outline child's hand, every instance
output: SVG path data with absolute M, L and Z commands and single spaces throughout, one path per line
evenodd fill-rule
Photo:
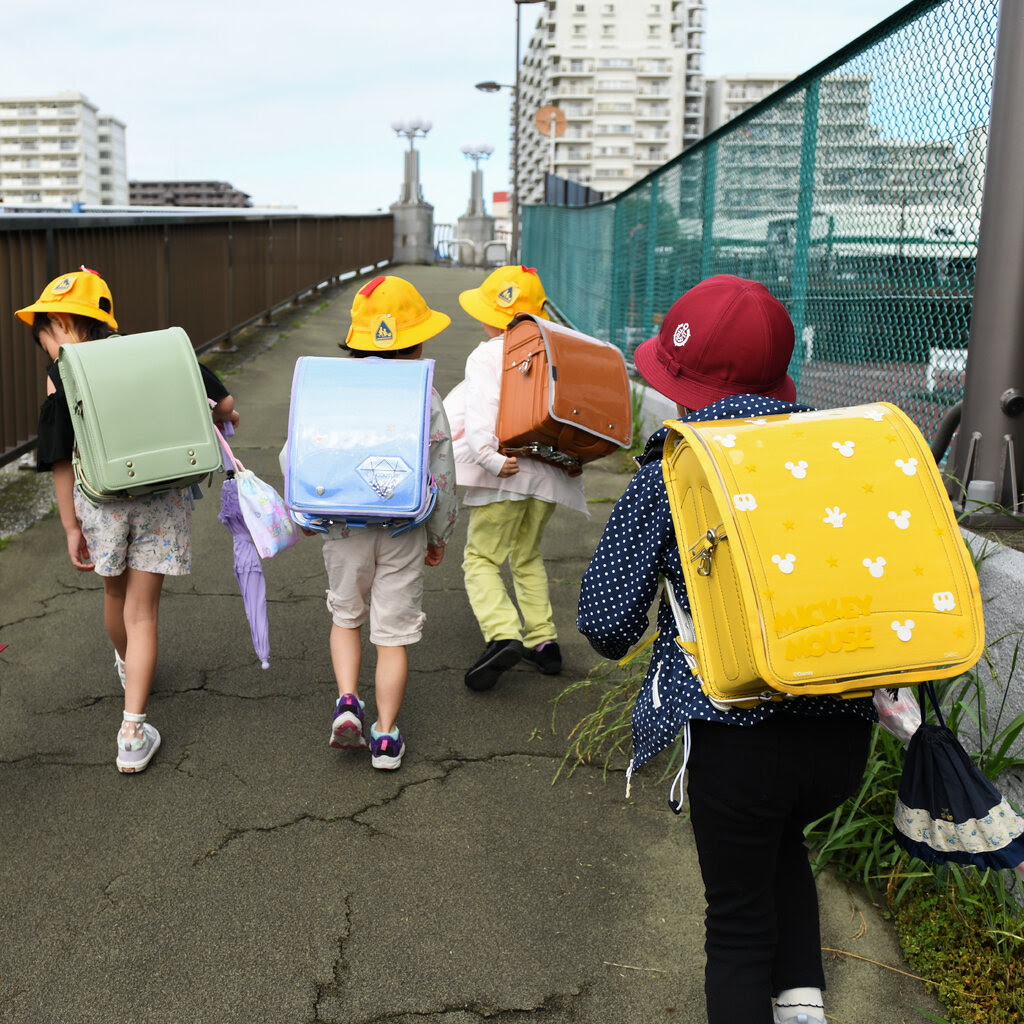
M 91 560 L 86 541 L 80 528 L 76 528 L 66 531 L 67 545 L 70 559 L 74 567 L 80 571 L 91 571 L 95 566 Z
M 505 478 L 519 473 L 518 459 L 514 456 L 507 456 L 505 462 L 498 474 L 499 478 Z
M 434 544 L 428 543 L 425 558 L 425 564 L 429 566 L 436 566 L 440 564 L 444 555 L 445 547 L 445 543 Z

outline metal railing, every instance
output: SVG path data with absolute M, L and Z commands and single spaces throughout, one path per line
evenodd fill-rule
M 0 466 L 34 447 L 39 406 L 44 394 L 45 358 L 32 343 L 28 330 L 13 317 L 14 310 L 35 300 L 46 284 L 60 273 L 84 265 L 99 271 L 111 286 L 119 328 L 126 333 L 175 325 L 184 327 L 199 352 L 318 287 L 343 275 L 382 265 L 392 259 L 393 231 L 391 214 L 356 216 L 209 214 L 168 214 L 153 215 L 28 215 L 0 213 L 0 401 Z

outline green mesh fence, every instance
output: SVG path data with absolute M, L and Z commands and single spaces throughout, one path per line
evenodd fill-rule
M 638 342 L 652 335 L 672 302 L 691 286 L 711 274 L 730 273 L 760 280 L 785 304 L 795 323 L 797 344 L 790 370 L 802 401 L 822 408 L 885 400 L 897 402 L 930 437 L 946 408 L 962 398 L 994 65 L 999 0 L 924 0 L 909 5 L 860 39 L 714 133 L 613 200 L 590 208 L 527 207 L 523 211 L 523 259 L 537 267 L 555 303 L 579 329 L 610 340 L 629 357 Z

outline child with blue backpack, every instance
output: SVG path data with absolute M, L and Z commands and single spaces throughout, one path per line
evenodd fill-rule
M 191 571 L 191 523 L 192 499 L 189 490 L 180 488 L 134 498 L 92 504 L 76 486 L 72 458 L 75 441 L 71 415 L 56 361 L 61 346 L 102 339 L 118 332 L 110 287 L 96 272 L 83 267 L 79 271 L 60 275 L 48 284 L 36 302 L 16 311 L 15 316 L 30 327 L 34 338 L 50 360 L 46 375 L 46 396 L 40 410 L 37 449 L 37 470 L 53 472 L 56 501 L 72 565 L 81 572 L 93 570 L 103 579 L 105 624 L 115 651 L 115 668 L 125 692 L 123 719 L 117 737 L 116 768 L 129 775 L 146 769 L 161 743 L 160 733 L 146 719 L 146 708 L 156 669 L 158 610 L 165 575 L 185 575 Z M 237 424 L 239 418 L 232 398 L 214 373 L 199 364 L 215 422 Z
M 397 723 L 408 680 L 407 647 L 421 639 L 425 615 L 422 610 L 423 565 L 439 566 L 456 521 L 455 479 L 450 432 L 439 394 L 431 389 L 428 468 L 437 486 L 436 505 L 426 524 L 395 536 L 388 526 L 349 527 L 343 523 L 331 524 L 322 549 L 328 577 L 327 606 L 331 614 L 330 655 L 339 694 L 332 715 L 330 746 L 337 748 L 361 749 L 369 745 L 372 767 L 384 770 L 399 769 L 407 746 Z M 346 344 L 351 358 L 421 359 L 424 342 L 443 331 L 451 322 L 447 315 L 430 309 L 412 284 L 396 276 L 377 276 L 360 289 L 354 298 Z M 362 659 L 361 626 L 369 620 L 369 639 L 376 649 L 375 690 L 377 717 L 365 737 L 365 703 L 359 696 L 359 677 Z

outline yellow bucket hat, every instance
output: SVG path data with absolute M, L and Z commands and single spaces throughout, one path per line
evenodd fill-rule
M 36 313 L 62 313 L 75 314 L 103 321 L 116 331 L 118 326 L 113 314 L 112 292 L 99 274 L 82 266 L 79 271 L 63 274 L 49 283 L 35 303 L 16 311 L 15 316 L 29 326 L 33 326 Z
M 355 296 L 351 310 L 352 322 L 345 343 L 351 349 L 373 352 L 393 351 L 413 347 L 438 334 L 450 325 L 451 320 L 446 314 L 431 310 L 413 285 L 401 278 L 393 276 L 378 276 L 362 287 Z
M 527 313 L 550 320 L 543 308 L 546 298 L 545 291 L 535 268 L 518 265 L 502 266 L 493 271 L 478 288 L 463 291 L 459 296 L 459 303 L 470 316 L 490 326 L 504 329 L 517 313 Z

